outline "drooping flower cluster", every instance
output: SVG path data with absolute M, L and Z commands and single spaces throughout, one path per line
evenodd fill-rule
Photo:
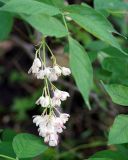
M 33 73 L 37 78 L 38 79 L 44 79 L 46 76 L 48 80 L 49 78 L 49 81 L 57 81 L 58 79 L 61 75 L 61 74 L 65 76 L 70 75 L 71 73 L 70 69 L 65 67 L 61 67 L 57 65 L 55 65 L 52 67 L 45 67 L 43 68 L 41 64 L 41 62 L 39 58 L 35 58 L 31 68 L 30 67 L 29 73 Z
M 35 58 L 31 67 L 28 72 L 28 73 L 32 73 L 37 79 L 41 79 L 44 81 L 44 85 L 43 92 L 41 96 L 36 102 L 37 105 L 41 105 L 42 108 L 43 106 L 43 111 L 42 115 L 39 115 L 33 116 L 33 122 L 39 127 L 38 129 L 40 137 L 41 135 L 44 139 L 44 142 L 48 143 L 51 146 L 56 146 L 58 143 L 58 133 L 62 133 L 65 128 L 65 124 L 68 120 L 70 116 L 69 114 L 65 113 L 61 113 L 59 108 L 61 105 L 62 101 L 64 101 L 70 96 L 68 92 L 62 91 L 58 89 L 54 86 L 52 82 L 55 81 L 57 81 L 60 76 L 62 75 L 67 76 L 71 74 L 71 72 L 69 68 L 59 66 L 56 62 L 55 57 L 54 57 L 53 66 L 47 67 L 46 64 L 45 54 L 45 50 L 43 47 L 43 57 L 45 58 L 41 58 L 41 54 L 40 56 L 41 51 L 41 47 L 39 47 L 39 48 L 36 52 Z M 44 47 L 46 43 L 44 40 L 41 45 L 42 46 Z M 54 55 L 52 52 L 52 59 Z

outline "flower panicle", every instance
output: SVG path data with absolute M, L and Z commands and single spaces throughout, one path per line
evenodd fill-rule
M 48 45 L 43 41 L 40 45 L 38 50 L 36 52 L 34 60 L 32 65 L 28 72 L 29 74 L 31 73 L 38 79 L 40 79 L 44 81 L 44 84 L 43 93 L 38 99 L 36 102 L 36 104 L 41 106 L 43 109 L 43 113 L 40 115 L 33 116 L 33 123 L 35 123 L 38 128 L 39 135 L 44 138 L 44 142 L 48 144 L 50 145 L 48 146 L 57 146 L 59 141 L 59 137 L 58 134 L 63 132 L 63 131 L 66 127 L 65 128 L 65 124 L 68 120 L 70 116 L 69 114 L 60 112 L 61 103 L 66 100 L 70 96 L 68 92 L 57 89 L 55 85 L 54 87 L 53 81 L 57 81 L 58 79 L 61 75 L 65 76 L 69 76 L 71 74 L 71 70 L 68 68 L 59 66 L 56 62 L 56 59 L 53 53 L 52 54 L 53 64 L 52 68 L 51 66 L 46 66 L 46 62 L 45 43 L 48 48 L 49 49 Z M 43 45 L 43 58 L 41 58 L 41 49 Z

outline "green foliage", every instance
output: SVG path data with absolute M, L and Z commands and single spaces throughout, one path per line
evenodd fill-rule
M 47 13 L 49 15 L 55 15 L 60 13 L 59 9 L 57 9 L 57 8 L 50 5 L 44 4 L 46 3 L 41 3 L 34 0 L 17 0 L 19 1 L 15 0 L 11 0 L 2 7 L 1 8 L 0 10 L 5 11 L 16 13 L 23 14 L 21 13 L 27 14 L 31 14 L 29 15 L 34 14 L 45 14 Z
M 123 52 L 115 37 L 111 34 L 114 32 L 116 32 L 113 28 L 112 26 L 106 18 L 100 14 L 90 7 L 88 5 L 84 4 L 83 6 L 79 5 L 77 5 L 67 6 L 64 10 L 69 12 L 69 16 L 77 23 L 83 28 L 95 36 L 111 45 L 116 48 Z
M 0 0 L 0 2 L 6 3 L 10 1 L 11 0 Z
M 5 129 L 2 134 L 2 141 L 12 141 L 13 139 L 16 135 L 16 133 L 10 129 Z
M 76 83 L 78 87 L 81 92 L 84 99 L 88 107 L 90 108 L 89 102 L 88 100 L 89 94 L 93 84 L 93 72 L 90 60 L 89 59 L 87 54 L 82 46 L 75 40 L 70 37 L 69 40 L 70 57 L 70 64 L 73 76 L 74 76 Z
M 15 157 L 15 154 L 12 147 L 12 143 L 8 141 L 9 142 L 0 142 L 0 155 L 4 155 L 7 156 L 11 157 Z M 2 156 L 0 156 L 0 157 L 1 157 Z
M 112 101 L 116 103 L 124 106 L 128 106 L 128 101 L 127 97 L 128 93 L 128 87 L 126 86 L 121 85 L 117 84 L 112 84 L 108 85 L 104 85 L 105 88 L 108 93 L 112 99 Z
M 128 4 L 127 3 L 122 1 L 123 0 L 109 0 L 105 1 L 101 0 L 94 0 L 94 5 L 96 10 L 103 11 L 107 11 L 108 13 L 115 14 L 125 14 L 127 12 L 128 8 Z
M 104 151 L 100 151 L 93 155 L 92 158 L 107 158 L 113 160 L 119 160 L 123 159 L 124 160 L 128 160 L 127 155 L 125 155 L 118 150 L 119 151 L 105 150 Z
M 41 139 L 33 135 L 25 133 L 21 134 L 19 134 L 13 139 L 13 143 L 12 143 L 14 151 L 16 154 L 18 158 L 25 158 L 34 157 L 44 152 L 47 148 L 44 144 L 43 144 Z
M 10 33 L 13 23 L 13 19 L 12 15 L 6 12 L 0 12 L 0 22 L 2 22 L 0 25 L 0 41 L 5 39 L 8 38 L 8 34 Z
M 38 1 L 49 4 L 50 5 L 51 5 L 61 8 L 64 6 L 64 0 L 38 0 Z
M 62 37 L 67 35 L 68 34 L 65 28 L 61 22 L 55 18 L 44 14 L 45 15 L 41 14 L 37 14 L 37 15 L 26 16 L 22 16 L 22 18 L 32 25 L 35 28 L 39 31 L 45 36 L 49 36 Z
M 69 38 L 70 64 L 73 76 L 86 104 L 90 108 L 89 98 L 90 92 L 93 86 L 93 78 L 96 83 L 94 90 L 101 96 L 106 96 L 103 92 L 96 88 L 102 80 L 102 84 L 114 103 L 124 106 L 128 106 L 128 55 L 124 52 L 127 52 L 127 44 L 123 42 L 119 36 L 119 34 L 113 27 L 107 18 L 110 14 L 112 22 L 119 24 L 115 27 L 122 33 L 127 33 L 127 26 L 122 25 L 127 19 L 127 15 L 124 19 L 123 15 L 128 11 L 128 3 L 121 0 L 94 0 L 94 9 L 84 3 L 81 5 L 69 5 L 65 6 L 64 0 L 0 0 L 0 42 L 8 38 L 13 26 L 13 20 L 17 18 L 26 22 L 36 30 L 37 30 L 44 36 L 51 36 L 59 38 L 64 37 Z M 58 154 L 57 150 L 50 148 L 47 151 L 47 147 L 43 143 L 41 139 L 33 135 L 24 133 L 25 134 L 17 134 L 9 129 L 7 129 L 1 132 L 0 149 L 0 158 L 16 160 L 16 156 L 22 160 L 32 160 L 32 158 L 40 155 L 40 158 L 44 160 L 56 160 L 60 156 L 62 160 L 69 159 L 74 160 L 77 153 L 72 150 L 71 151 Z M 127 156 L 128 150 L 128 115 L 118 115 L 115 120 L 113 125 L 110 130 L 108 143 L 114 145 L 115 150 L 106 150 L 98 152 L 87 160 L 128 160 Z M 17 113 L 16 120 L 23 120 L 27 118 L 26 112 L 31 110 L 33 107 L 33 103 L 38 97 L 40 93 L 38 92 L 31 97 L 15 98 L 11 109 Z M 16 82 L 21 83 L 27 81 L 27 78 L 22 76 L 18 73 L 13 73 L 10 78 L 10 81 L 14 83 Z M 119 15 L 122 19 L 115 19 L 114 15 Z M 93 40 L 94 36 L 101 40 Z M 113 36 L 113 32 L 117 34 L 117 37 Z M 97 96 L 93 97 L 98 101 Z M 78 40 L 73 39 L 71 35 L 77 39 Z M 65 39 L 63 39 L 63 43 L 65 43 Z M 98 104 L 102 104 L 101 100 Z M 71 20 L 67 21 L 69 17 Z M 108 111 L 105 107 L 104 110 Z M 120 144 L 122 145 L 115 145 Z
M 117 144 L 128 143 L 128 124 L 127 126 L 128 122 L 128 115 L 118 115 L 115 120 L 113 125 L 110 130 L 109 134 L 109 138 L 108 143 L 111 144 Z
M 105 58 L 102 65 L 103 65 L 103 68 L 109 71 L 114 73 L 118 73 L 119 76 L 122 72 L 124 75 L 128 75 L 127 69 L 128 67 L 128 58 L 119 58 L 113 57 L 115 58 L 112 57 L 110 58 Z
M 27 134 L 25 133 L 16 135 L 16 133 L 10 129 L 7 129 L 3 131 L 2 136 L 2 141 L 0 143 L 0 160 L 2 159 L 3 160 L 3 159 L 18 160 L 14 158 L 16 158 L 16 156 L 22 160 L 32 160 L 32 159 L 28 157 L 34 157 L 39 155 L 43 153 L 43 152 L 46 153 L 47 148 L 48 147 L 43 144 L 41 139 L 31 134 Z
M 56 160 L 57 152 L 57 150 L 53 148 L 49 148 L 42 154 L 41 158 L 42 156 L 42 159 L 47 160 Z

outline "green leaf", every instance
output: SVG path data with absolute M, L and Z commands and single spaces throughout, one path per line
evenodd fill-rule
M 54 148 L 50 148 L 50 147 L 41 155 L 42 159 L 43 160 L 43 159 L 46 160 L 56 160 L 56 158 L 57 154 L 58 154 L 56 149 Z
M 117 13 L 120 14 L 118 13 L 122 14 L 127 13 L 128 7 L 128 3 L 124 2 L 120 0 L 109 0 L 105 1 L 101 0 L 94 0 L 94 3 L 95 9 L 100 10 L 105 10 L 110 13 L 115 13 L 113 14 Z
M 118 73 L 120 77 L 120 74 L 124 74 L 128 75 L 128 70 L 127 72 L 128 68 L 128 58 L 122 58 L 108 57 L 110 58 L 105 58 L 103 61 L 102 65 L 104 69 L 109 70 L 107 71 Z
M 26 16 L 22 16 L 23 19 L 25 20 L 35 28 L 42 33 L 47 36 L 51 36 L 60 37 L 66 36 L 68 34 L 65 28 L 61 22 L 57 19 L 53 17 L 46 15 L 41 14 L 37 14 L 37 15 Z
M 104 151 L 100 151 L 96 153 L 91 157 L 94 158 L 108 158 L 112 160 L 119 160 L 124 159 L 122 160 L 128 160 L 128 159 L 126 159 L 125 154 L 124 156 L 121 152 L 117 151 L 105 150 Z
M 93 71 L 90 60 L 87 54 L 82 46 L 75 40 L 70 37 L 69 40 L 70 57 L 70 64 L 73 76 L 74 76 L 76 83 L 85 101 L 88 106 L 89 107 L 90 107 L 89 104 L 88 97 L 89 99 L 89 94 L 93 84 Z
M 18 13 L 23 14 L 21 13 L 28 14 L 37 14 L 42 13 L 50 15 L 55 15 L 60 13 L 59 9 L 53 6 L 33 0 L 11 0 L 2 7 L 1 6 L 0 10 L 16 13 Z
M 102 52 L 103 52 L 107 54 L 111 57 L 124 58 L 128 58 L 128 56 L 123 54 L 122 53 L 122 52 L 113 47 L 108 47 L 103 49 L 102 48 Z
M 13 143 L 12 143 L 14 151 L 16 154 L 18 158 L 27 158 L 34 157 L 39 155 L 45 151 L 46 151 L 47 147 L 47 146 L 44 145 L 41 139 L 33 135 L 24 133 L 23 134 L 19 134 L 13 139 Z
M 115 120 L 114 123 L 110 129 L 109 136 L 108 144 L 119 144 L 128 143 L 128 115 L 118 115 Z
M 64 0 L 38 0 L 38 1 L 49 4 L 49 5 L 53 5 L 60 8 L 64 6 Z
M 108 85 L 104 85 L 106 91 L 107 91 L 111 98 L 113 102 L 119 104 L 119 105 L 128 106 L 128 87 L 123 85 L 117 84 L 112 84 Z
M 16 135 L 16 134 L 13 130 L 9 129 L 5 129 L 2 134 L 2 140 L 5 141 L 12 141 L 13 139 Z
M 102 66 L 103 68 L 111 73 L 110 79 L 109 83 L 120 84 L 128 86 L 128 70 L 127 72 L 128 66 L 128 58 L 126 57 L 121 58 L 111 57 L 107 57 L 109 58 L 105 58 L 102 62 Z
M 114 159 L 106 158 L 90 158 L 87 160 L 112 160 Z
M 11 0 L 0 0 L 0 2 L 6 3 L 10 1 Z
M 87 48 L 88 49 L 92 51 L 99 51 L 103 50 L 103 49 L 108 47 L 108 45 L 102 41 L 98 40 L 94 40 L 96 41 L 92 41 L 86 46 Z M 123 55 L 123 54 L 122 53 L 122 55 Z
M 14 152 L 12 147 L 12 143 L 10 142 L 0 142 L 0 155 L 4 155 L 12 157 L 16 157 L 15 153 Z
M 13 18 L 11 14 L 6 12 L 1 12 L 0 10 L 0 23 L 1 21 L 0 28 L 0 41 L 3 40 L 5 40 L 8 36 L 8 35 L 10 32 L 12 28 L 13 22 Z
M 69 16 L 78 24 L 83 28 L 98 38 L 116 48 L 123 52 L 125 54 L 126 54 L 121 48 L 116 39 L 112 34 L 112 32 L 113 32 L 117 33 L 107 19 L 99 13 L 89 6 L 85 4 L 83 5 L 85 6 L 77 5 L 72 5 L 65 7 L 65 11 L 69 12 Z

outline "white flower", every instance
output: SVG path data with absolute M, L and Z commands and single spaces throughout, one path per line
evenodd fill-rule
M 65 113 L 61 113 L 60 116 L 60 118 L 64 124 L 67 122 L 70 116 L 70 115 Z
M 44 79 L 45 73 L 44 75 L 44 70 L 42 69 L 43 70 L 39 70 L 39 71 L 36 75 L 37 79 Z
M 41 96 L 36 102 L 37 105 L 39 105 L 39 104 L 43 107 L 47 107 L 51 104 L 50 103 L 51 100 L 49 96 L 43 97 L 45 96 Z
M 29 73 L 33 72 L 31 73 L 36 74 L 40 71 L 39 70 L 40 66 L 41 68 L 41 62 L 39 58 L 35 58 L 31 67 L 28 72 Z
M 33 65 L 40 68 L 41 66 L 41 62 L 39 58 L 35 58 L 33 62 Z
M 61 91 L 61 100 L 64 101 L 68 98 L 66 97 L 70 97 L 69 93 L 64 91 Z
M 63 131 L 63 129 L 67 128 L 63 125 L 65 124 L 69 117 L 69 114 L 64 113 L 59 115 L 61 116 L 59 117 L 54 116 L 56 115 L 46 115 L 38 116 L 34 116 L 33 122 L 37 124 L 35 125 L 40 127 L 39 128 L 38 131 L 40 136 L 43 137 L 44 137 L 44 142 L 49 144 L 49 146 L 56 146 L 58 143 L 58 133 L 62 133 Z
M 33 122 L 34 123 L 36 123 L 36 127 L 37 126 L 44 121 L 42 116 L 36 115 L 38 116 L 32 116 L 34 117 Z
M 49 67 L 46 67 L 44 70 L 44 75 L 51 81 L 56 81 L 58 78 L 57 74 L 56 74 L 54 69 Z
M 51 75 L 51 68 L 50 67 L 46 67 L 44 70 L 44 74 L 47 78 L 48 77 Z
M 53 97 L 52 100 L 52 106 L 56 107 L 54 106 L 60 106 L 61 104 L 61 103 L 60 99 L 58 99 L 55 97 Z
M 56 99 L 60 99 L 60 100 L 64 101 L 68 98 L 66 97 L 70 97 L 69 93 L 67 92 L 56 89 L 54 92 L 54 96 Z
M 59 66 L 55 65 L 53 68 L 55 72 L 56 75 L 59 76 L 60 76 L 62 71 L 61 70 Z
M 58 76 L 53 72 L 52 74 L 51 72 L 51 76 L 50 74 L 48 78 L 50 81 L 57 81 L 58 80 Z
M 71 70 L 68 68 L 64 67 L 60 68 L 62 69 L 62 74 L 65 76 L 67 76 L 71 74 Z
M 47 143 L 49 142 L 50 136 L 48 133 L 44 138 L 44 142 Z
M 61 133 L 63 132 L 63 129 L 67 128 L 64 126 L 62 121 L 60 117 L 56 117 L 54 124 L 55 130 L 56 132 Z
M 52 133 L 49 137 L 49 146 L 53 146 L 53 147 L 57 145 L 58 143 L 58 136 L 55 132 L 53 135 Z

